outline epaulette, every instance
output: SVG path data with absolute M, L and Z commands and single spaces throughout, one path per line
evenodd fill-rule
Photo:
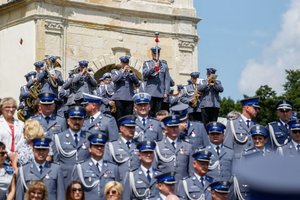
M 214 179 L 212 177 L 208 176 L 205 177 L 206 181 L 211 182 L 213 182 Z
M 105 116 L 109 118 L 113 118 L 112 117 L 110 114 L 104 113 L 103 113 L 103 116 Z
M 186 176 L 182 178 L 182 180 L 186 180 L 190 178 L 190 176 Z
M 80 164 L 81 164 L 85 162 L 86 161 L 82 160 L 75 163 L 77 164 L 75 165 Z
M 229 146 L 223 144 L 223 146 L 229 149 L 233 150 L 233 147 L 229 147 Z
M 278 122 L 279 121 L 275 121 L 268 123 L 272 125 L 273 124 L 277 124 Z
M 167 61 L 165 60 L 160 60 L 162 63 L 167 64 Z

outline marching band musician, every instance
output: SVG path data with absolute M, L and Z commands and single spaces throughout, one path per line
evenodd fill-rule
M 83 125 L 83 130 L 96 130 L 101 131 L 106 134 L 104 135 L 107 137 L 108 141 L 113 141 L 118 139 L 119 137 L 118 127 L 115 118 L 108 114 L 100 112 L 100 105 L 102 102 L 102 98 L 94 95 L 83 93 L 83 102 L 81 103 L 84 107 L 87 115 Z
M 215 73 L 216 73 L 216 69 L 212 68 L 207 68 L 207 79 L 200 82 L 198 89 L 201 93 L 200 104 L 201 109 L 202 121 L 205 125 L 210 122 L 213 121 L 217 121 L 220 107 L 220 103 L 221 99 L 218 93 L 222 93 L 224 89 L 220 81 L 216 79 L 217 77 Z
M 40 69 L 37 75 L 37 82 L 41 83 L 41 93 L 52 93 L 56 95 L 57 97 L 58 93 L 58 86 L 62 86 L 64 82 L 62 77 L 62 73 L 54 68 L 57 62 L 59 62 L 59 57 L 55 56 L 51 56 L 47 58 L 48 61 L 50 66 L 46 66 L 49 64 L 44 65 L 46 64 L 43 61 L 43 68 L 40 68 Z
M 140 142 L 145 140 L 158 141 L 162 140 L 163 137 L 161 123 L 157 120 L 154 118 L 149 116 L 150 108 L 150 103 L 151 97 L 149 94 L 145 93 L 138 93 L 133 96 L 134 105 L 134 110 L 136 114 L 136 119 L 135 134 L 134 138 L 135 140 Z
M 88 70 L 88 64 L 89 62 L 85 60 L 81 60 L 83 61 L 79 61 L 78 66 L 79 64 L 79 72 L 72 75 L 72 73 L 68 84 L 64 86 L 64 89 L 70 89 L 70 93 L 71 93 L 68 100 L 68 104 L 70 105 L 75 104 L 76 101 L 82 99 L 83 97 L 83 93 L 85 93 L 92 94 L 92 93 L 97 86 L 97 81 L 95 80 L 93 72 Z
M 181 102 L 189 105 L 188 114 L 189 112 L 189 118 L 195 121 L 201 121 L 201 116 L 200 99 L 200 95 L 198 89 L 198 80 L 200 73 L 198 72 L 193 72 L 190 74 L 191 78 L 191 84 L 186 85 L 185 87 L 185 91 L 186 91 L 180 100 Z
M 72 171 L 75 164 L 82 161 L 87 160 L 90 156 L 88 146 L 88 139 L 87 141 L 88 134 L 84 131 L 82 131 L 82 126 L 84 121 L 85 113 L 85 109 L 79 106 L 73 106 L 69 108 L 67 122 L 70 128 L 65 131 L 54 135 L 53 140 L 53 144 L 52 148 L 53 152 L 53 160 L 60 164 L 63 172 L 65 186 L 70 183 L 72 176 Z
M 165 136 L 161 141 L 157 142 L 156 153 L 158 161 L 157 162 L 157 168 L 160 172 L 164 173 L 170 171 L 168 170 L 173 170 L 177 179 L 179 180 L 189 175 L 193 171 L 192 160 L 192 145 L 182 140 L 179 136 L 180 132 L 179 127 L 179 117 L 175 115 L 165 117 L 162 121 L 164 125 L 165 132 Z
M 114 84 L 115 88 L 115 91 L 112 97 L 112 101 L 113 99 L 117 108 L 115 115 L 116 119 L 118 119 L 123 116 L 127 115 L 132 114 L 133 110 L 133 103 L 132 98 L 134 94 L 134 89 L 140 85 L 139 81 L 136 75 L 132 70 L 129 65 L 130 57 L 128 56 L 123 56 L 119 58 L 120 60 L 120 69 L 115 69 L 111 71 L 112 80 Z
M 143 70 L 144 90 L 145 92 L 150 94 L 151 96 L 151 100 L 150 104 L 151 108 L 150 115 L 154 117 L 157 112 L 162 109 L 162 103 L 164 99 L 168 96 L 170 88 L 171 77 L 170 76 L 167 61 L 158 59 L 160 58 L 160 52 L 161 48 L 157 46 L 152 48 L 151 47 L 152 56 L 152 60 L 145 61 L 143 65 Z
M 123 199 L 138 200 L 147 199 L 155 196 L 159 192 L 155 186 L 156 180 L 154 177 L 158 175 L 159 173 L 153 166 L 154 159 L 155 157 L 154 153 L 156 145 L 154 141 L 145 140 L 137 144 L 137 148 L 139 151 L 138 155 L 141 165 L 137 168 L 127 172 L 126 179 L 123 183 L 124 187 Z
M 112 81 L 111 77 L 111 73 L 106 73 L 102 75 L 101 81 L 99 78 L 99 85 L 96 91 L 95 92 L 96 95 L 102 98 L 102 103 L 100 108 L 101 112 L 104 112 L 110 114 L 114 113 L 116 108 L 115 102 L 112 99 L 112 97 L 114 93 L 114 84 Z
M 78 163 L 74 168 L 73 180 L 79 180 L 83 183 L 85 195 L 85 199 L 92 200 L 105 200 L 104 187 L 109 181 L 119 181 L 119 175 L 118 170 L 116 165 L 104 159 L 103 158 L 105 146 L 108 138 L 104 135 L 98 132 L 98 133 L 91 134 L 88 138 L 89 142 L 89 150 L 91 158 L 86 160 L 82 163 Z

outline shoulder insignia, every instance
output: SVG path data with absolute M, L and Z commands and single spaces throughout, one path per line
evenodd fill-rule
M 106 113 L 103 113 L 103 116 L 110 118 L 112 118 L 112 116 Z

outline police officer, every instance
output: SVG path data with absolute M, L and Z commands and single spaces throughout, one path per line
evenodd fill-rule
M 54 68 L 57 62 L 59 62 L 59 57 L 55 56 L 51 56 L 48 58 L 46 59 L 50 62 L 48 64 L 52 66 L 45 66 L 43 63 L 44 67 L 45 68 L 41 68 L 37 74 L 36 78 L 38 83 L 41 83 L 41 93 L 52 93 L 56 95 L 57 97 L 58 93 L 58 87 L 63 85 L 64 82 L 62 77 L 62 73 Z
M 72 178 L 71 175 L 74 165 L 79 162 L 86 160 L 90 157 L 88 146 L 87 133 L 84 131 L 82 131 L 82 126 L 84 121 L 85 113 L 85 109 L 79 106 L 74 106 L 69 108 L 68 113 L 68 117 L 67 122 L 70 128 L 65 131 L 54 135 L 54 141 L 53 147 L 54 161 L 60 163 L 62 167 L 64 178 L 65 185 L 68 185 Z
M 156 143 L 153 141 L 146 140 L 138 143 L 137 148 L 139 151 L 139 155 L 138 155 L 141 165 L 137 168 L 129 172 L 126 176 L 126 180 L 124 180 L 124 187 L 123 199 L 129 199 L 134 200 L 143 199 L 147 199 L 155 196 L 159 192 L 155 186 L 156 180 L 154 177 L 160 173 L 154 168 L 153 169 L 154 154 Z
M 120 64 L 121 68 L 119 70 L 115 69 L 111 71 L 112 81 L 114 82 L 115 90 L 113 95 L 112 98 L 115 102 L 117 109 L 115 115 L 117 119 L 125 115 L 127 115 L 132 114 L 133 110 L 133 103 L 132 98 L 134 94 L 134 91 L 135 87 L 139 87 L 139 81 L 136 75 L 132 69 L 130 68 L 129 63 L 130 57 L 128 56 L 123 56 L 119 58 L 120 60 Z
M 93 72 L 88 69 L 88 64 L 89 62 L 85 60 L 81 60 L 83 61 L 79 61 L 78 66 L 79 64 L 79 72 L 75 74 L 74 73 L 68 82 L 70 83 L 66 85 L 65 84 L 64 89 L 70 89 L 70 93 L 71 93 L 68 100 L 68 104 L 71 105 L 77 103 L 74 101 L 76 101 L 83 98 L 82 94 L 85 93 L 92 94 L 92 92 L 96 89 L 97 85 L 97 81 L 95 80 Z
M 229 199 L 228 196 L 230 189 L 231 183 L 227 181 L 218 181 L 214 182 L 209 186 L 211 194 L 211 199 L 214 200 L 225 200 Z
M 226 128 L 222 123 L 218 122 L 211 122 L 207 124 L 208 136 L 210 141 L 209 145 L 204 148 L 212 153 L 212 154 L 210 158 L 210 162 L 208 175 L 214 178 L 214 180 L 219 180 L 226 181 L 231 180 L 232 176 L 232 169 L 234 162 L 234 151 L 230 148 L 224 145 L 223 144 L 224 136 L 224 132 Z
M 162 105 L 163 99 L 167 97 L 169 93 L 170 89 L 170 85 L 171 79 L 168 66 L 167 61 L 163 60 L 160 60 L 160 52 L 161 48 L 159 47 L 153 47 L 152 49 L 151 47 L 152 56 L 152 60 L 145 61 L 143 65 L 143 70 L 144 90 L 145 92 L 150 94 L 152 98 L 150 104 L 151 108 L 150 115 L 154 117 L 156 113 L 160 110 Z
M 191 84 L 186 85 L 185 88 L 185 92 L 180 101 L 185 104 L 188 104 L 189 106 L 188 112 L 191 119 L 195 121 L 201 121 L 201 117 L 200 98 L 200 93 L 198 90 L 198 84 L 199 86 L 198 80 L 200 73 L 198 72 L 193 72 L 190 74 L 191 78 Z
M 96 95 L 102 98 L 102 103 L 100 108 L 101 112 L 105 112 L 109 114 L 111 114 L 114 112 L 116 112 L 116 107 L 115 103 L 112 99 L 112 97 L 114 93 L 114 84 L 112 81 L 111 77 L 111 73 L 104 73 L 102 77 L 102 84 L 101 81 L 96 91 Z
M 221 83 L 221 81 L 216 79 L 217 76 L 215 75 L 216 71 L 216 69 L 212 68 L 207 68 L 207 79 L 200 82 L 198 89 L 201 93 L 200 104 L 201 109 L 202 121 L 205 125 L 209 122 L 213 121 L 217 121 L 220 107 L 220 103 L 221 99 L 219 95 L 219 94 L 223 92 L 224 89 Z
M 280 100 L 277 104 L 276 106 L 277 110 L 277 115 L 279 119 L 270 123 L 269 122 L 268 128 L 270 132 L 270 140 L 268 141 L 268 145 L 273 148 L 275 149 L 279 147 L 281 147 L 288 143 L 290 140 L 290 135 L 288 123 L 292 114 L 292 112 L 293 106 L 291 102 L 287 100 Z
M 119 181 L 119 176 L 117 166 L 103 159 L 105 143 L 106 143 L 108 138 L 103 134 L 91 134 L 88 138 L 90 145 L 89 149 L 91 156 L 91 158 L 82 163 L 76 164 L 74 171 L 75 172 L 74 179 L 79 180 L 83 183 L 84 187 L 85 194 L 85 198 L 91 200 L 104 200 L 105 198 L 104 191 L 104 187 L 107 182 L 112 181 Z
M 190 177 L 186 177 L 178 183 L 178 195 L 183 199 L 188 199 L 192 200 L 197 199 L 207 199 L 204 197 L 208 196 L 208 191 L 207 193 L 206 188 L 213 182 L 213 178 L 207 175 L 210 159 L 212 153 L 206 150 L 198 150 L 200 151 L 196 151 L 193 155 L 194 160 L 193 163 L 194 172 Z
M 188 112 L 189 106 L 186 104 L 179 104 L 170 108 L 172 116 L 173 115 L 178 115 L 179 117 L 180 122 L 179 124 L 179 128 L 181 132 L 180 134 L 180 138 L 189 143 L 192 145 L 193 150 L 200 148 L 198 147 L 203 147 L 208 145 L 209 143 L 206 130 L 202 122 L 196 121 L 192 121 L 188 119 Z
M 259 100 L 258 97 L 250 97 L 252 98 L 248 98 L 241 100 L 241 102 L 243 107 L 242 110 L 242 114 L 238 117 L 234 119 L 230 119 L 227 123 L 226 127 L 227 127 L 225 134 L 224 144 L 228 147 L 233 149 L 235 153 L 235 158 L 240 159 L 243 151 L 243 150 L 252 148 L 253 146 L 253 142 L 250 134 L 249 133 L 251 127 L 256 123 L 254 120 L 260 108 L 259 104 Z
M 47 138 L 36 138 L 32 140 L 33 144 L 33 148 L 34 160 L 33 160 L 22 166 L 19 169 L 17 181 L 16 196 L 16 200 L 24 200 L 24 195 L 30 182 L 34 180 L 40 180 L 44 182 L 47 188 L 48 192 L 48 199 L 60 200 L 65 198 L 65 187 L 63 177 L 63 171 L 61 167 L 57 164 L 46 161 L 46 158 L 49 152 L 50 145 L 51 139 Z
M 292 120 L 287 124 L 289 125 L 291 141 L 284 146 L 283 147 L 283 155 L 289 157 L 295 157 L 300 155 L 300 123 L 299 119 L 295 119 L 297 120 Z
M 165 118 L 162 121 L 164 125 L 165 133 L 163 140 L 157 142 L 156 152 L 158 160 L 157 165 L 158 170 L 164 173 L 170 170 L 175 172 L 176 179 L 180 180 L 184 177 L 188 176 L 193 170 L 192 161 L 192 145 L 182 140 L 179 136 L 180 132 L 179 127 L 179 117 L 173 115 Z
M 117 140 L 110 142 L 107 143 L 105 151 L 105 157 L 104 155 L 105 160 L 108 160 L 117 165 L 118 165 L 120 177 L 120 180 L 123 181 L 125 175 L 130 169 L 134 169 L 138 167 L 139 165 L 139 161 L 137 155 L 138 153 L 136 147 L 136 142 L 133 140 L 135 127 L 136 126 L 135 121 L 135 117 L 132 115 L 127 115 L 122 117 L 121 117 L 118 121 L 120 136 Z
M 102 102 L 102 98 L 99 97 L 94 95 L 83 93 L 83 103 L 87 116 L 84 122 L 83 126 L 83 130 L 98 130 L 104 133 L 105 133 L 108 138 L 109 141 L 113 141 L 118 139 L 119 137 L 118 129 L 117 124 L 115 118 L 108 114 L 101 113 L 100 110 L 100 103 Z
M 156 179 L 156 187 L 157 187 L 159 191 L 160 192 L 153 197 L 148 199 L 151 200 L 165 200 L 167 196 L 174 193 L 175 191 L 175 184 L 177 183 L 175 179 L 175 176 L 173 172 L 168 172 L 159 175 L 155 177 Z
M 266 154 L 268 154 L 272 152 L 271 149 L 268 148 L 270 147 L 266 147 L 267 142 L 269 138 L 269 132 L 266 127 L 265 127 L 261 125 L 257 124 L 251 127 L 250 132 L 254 145 L 254 147 L 249 149 L 246 149 L 243 156 L 247 158 L 247 157 L 258 156 L 266 156 Z
M 149 140 L 154 141 L 158 141 L 162 140 L 162 136 L 163 138 L 161 123 L 152 117 L 149 116 L 150 109 L 150 104 L 151 96 L 147 93 L 138 93 L 133 96 L 134 105 L 134 110 L 136 114 L 135 140 L 138 141 Z
M 51 93 L 41 93 L 39 96 L 39 114 L 35 115 L 31 119 L 39 121 L 40 123 L 47 135 L 47 137 L 52 138 L 53 134 L 57 134 L 66 130 L 67 126 L 65 118 L 60 116 L 56 115 L 55 110 L 56 106 L 55 101 L 57 100 L 55 94 Z

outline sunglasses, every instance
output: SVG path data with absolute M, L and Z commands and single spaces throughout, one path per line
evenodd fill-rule
M 75 192 L 82 192 L 82 188 L 72 188 L 72 191 Z
M 119 193 L 115 190 L 111 190 L 106 193 L 108 195 L 115 195 Z
M 0 154 L 0 156 L 3 156 L 7 154 L 7 152 L 5 151 L 1 151 Z
M 300 130 L 292 130 L 293 135 L 294 134 L 298 134 L 296 133 L 300 134 Z
M 283 113 L 290 112 L 292 110 L 279 109 L 279 112 Z

